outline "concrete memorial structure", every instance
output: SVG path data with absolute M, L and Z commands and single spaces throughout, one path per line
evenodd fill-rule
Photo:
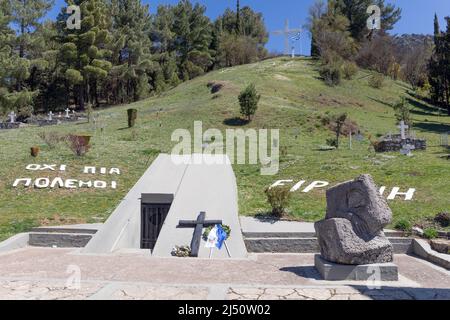
M 400 151 L 403 155 L 411 156 L 411 150 L 426 150 L 427 146 L 427 143 L 425 139 L 417 139 L 412 135 L 407 133 L 406 129 L 409 129 L 409 126 L 404 123 L 402 120 L 397 127 L 400 129 L 400 133 L 393 135 L 390 133 L 382 138 L 374 147 L 376 152 L 396 152 Z
M 194 243 L 199 252 L 195 252 L 199 258 L 209 258 L 211 249 L 205 247 L 206 242 L 198 237 L 199 231 L 210 225 L 220 221 L 231 228 L 231 233 L 227 241 L 227 249 L 215 250 L 213 258 L 242 258 L 247 256 L 247 252 L 244 242 L 238 217 L 238 201 L 236 179 L 231 165 L 226 155 L 208 155 L 196 154 L 185 156 L 173 156 L 161 153 L 136 184 L 129 192 L 106 222 L 81 252 L 86 253 L 107 253 L 129 249 L 146 249 L 154 256 L 165 257 L 170 257 L 174 246 L 188 246 Z M 195 160 L 199 157 L 203 160 L 201 164 Z M 198 221 L 199 213 L 204 213 Z
M 327 210 L 325 219 L 315 223 L 315 227 L 318 237 L 321 254 L 315 257 L 315 266 L 326 280 L 367 280 L 372 274 L 371 269 L 379 271 L 379 280 L 398 280 L 397 268 L 393 263 L 393 247 L 384 234 L 383 229 L 392 220 L 392 213 L 386 202 L 379 193 L 370 175 L 363 175 L 352 181 L 346 182 L 329 189 L 327 193 Z
M 8 114 L 9 120 L 9 122 L 0 122 L 0 129 L 15 129 L 20 127 L 20 123 L 15 121 L 17 116 L 13 110 L 12 112 Z

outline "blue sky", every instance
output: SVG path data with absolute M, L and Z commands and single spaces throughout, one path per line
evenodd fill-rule
M 444 20 L 444 16 L 450 16 L 450 0 L 387 0 L 387 2 L 395 5 L 403 9 L 402 18 L 398 23 L 392 33 L 398 34 L 409 33 L 432 34 L 433 30 L 433 19 L 435 11 L 438 15 L 441 23 L 441 30 L 445 27 Z M 269 31 L 277 30 L 283 28 L 285 19 L 289 19 L 291 28 L 302 26 L 306 20 L 308 9 L 315 0 L 241 0 L 241 6 L 247 5 L 251 7 L 256 11 L 263 13 L 266 25 Z M 235 8 L 236 0 L 193 0 L 193 2 L 199 2 L 207 7 L 207 14 L 211 19 L 215 19 L 219 15 L 228 7 Z M 282 52 L 284 47 L 283 37 L 271 35 L 267 48 L 271 51 L 275 51 Z M 154 13 L 159 4 L 176 4 L 179 0 L 143 0 L 144 3 L 150 3 L 150 12 Z M 296 52 L 302 51 L 304 55 L 309 53 L 310 40 L 305 37 L 296 44 Z M 52 18 L 56 17 L 61 7 L 65 5 L 65 0 L 55 0 L 55 6 L 49 15 Z

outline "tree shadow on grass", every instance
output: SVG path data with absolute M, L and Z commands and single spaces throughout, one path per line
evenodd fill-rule
M 406 98 L 406 101 L 416 109 L 410 111 L 412 113 L 420 115 L 439 115 L 439 109 L 434 107 L 431 107 L 422 101 L 417 100 L 409 98 Z
M 392 104 L 389 103 L 379 99 L 370 97 L 368 96 L 369 99 L 373 101 L 384 105 L 392 108 Z
M 243 119 L 239 117 L 232 117 L 234 118 L 229 118 L 224 120 L 223 123 L 224 124 L 228 126 L 243 126 L 248 124 L 250 122 L 247 120 Z
M 428 131 L 436 133 L 441 133 L 441 134 L 445 133 L 450 132 L 450 125 L 442 123 L 434 122 L 415 122 L 414 124 L 414 128 L 417 128 L 423 131 Z

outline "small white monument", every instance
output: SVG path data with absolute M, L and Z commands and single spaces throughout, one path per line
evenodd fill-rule
M 415 149 L 415 146 L 410 144 L 407 144 L 403 145 L 401 150 L 400 151 L 401 154 L 404 155 L 408 156 L 409 157 L 413 156 L 412 152 L 411 151 Z
M 410 128 L 409 127 L 408 124 L 407 126 L 403 120 L 401 121 L 399 126 L 397 126 L 400 130 L 401 135 L 401 139 L 404 140 L 406 139 L 406 129 Z
M 9 115 L 10 119 L 10 123 L 15 123 L 16 117 L 17 116 L 13 110 Z
M 48 115 L 48 121 L 53 121 L 53 115 L 54 115 L 52 111 L 50 111 Z
M 70 118 L 70 110 L 71 109 L 67 108 L 65 110 L 65 118 Z

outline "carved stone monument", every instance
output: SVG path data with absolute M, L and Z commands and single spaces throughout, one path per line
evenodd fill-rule
M 383 229 L 392 220 L 392 212 L 383 197 L 379 194 L 378 189 L 370 175 L 362 175 L 356 179 L 340 184 L 327 191 L 327 210 L 325 219 L 315 223 L 315 227 L 322 256 L 316 256 L 316 267 L 327 280 L 367 280 L 372 273 L 366 271 L 375 265 L 380 269 L 380 280 L 394 280 L 398 278 L 396 266 L 391 263 L 393 259 L 393 246 L 385 236 Z

